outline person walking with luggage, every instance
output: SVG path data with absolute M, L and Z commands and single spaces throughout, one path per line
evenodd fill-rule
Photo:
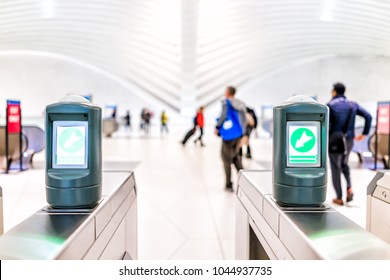
M 161 116 L 161 133 L 165 132 L 164 131 L 168 134 L 169 132 L 167 124 L 168 124 L 168 117 L 165 111 L 162 111 Z
M 225 94 L 225 98 L 222 102 L 222 110 L 215 129 L 215 134 L 222 137 L 221 157 L 223 162 L 225 177 L 225 189 L 228 191 L 233 192 L 233 184 L 231 180 L 231 166 L 233 163 L 237 171 L 243 169 L 241 157 L 239 153 L 240 149 L 241 141 L 246 123 L 246 118 L 245 114 L 246 110 L 245 104 L 239 100 L 235 98 L 236 90 L 234 87 L 230 86 L 226 88 Z
M 204 147 L 204 144 L 202 139 L 203 135 L 204 121 L 204 116 L 203 114 L 204 108 L 203 106 L 199 108 L 196 117 L 196 127 L 198 127 L 200 132 L 200 136 L 194 141 L 195 145 L 199 140 L 201 146 Z
M 358 141 L 363 140 L 370 130 L 372 117 L 369 113 L 355 102 L 348 101 L 345 95 L 345 86 L 341 83 L 337 83 L 333 85 L 332 95 L 332 99 L 327 105 L 329 108 L 329 156 L 332 175 L 332 181 L 337 196 L 332 202 L 338 205 L 344 205 L 342 198 L 341 174 L 343 174 L 347 183 L 347 191 L 346 202 L 349 202 L 353 200 L 353 194 L 349 164 L 348 166 L 349 155 L 353 147 L 354 139 Z M 356 115 L 363 117 L 366 120 L 362 134 L 355 137 L 355 121 Z
M 197 116 L 199 115 L 196 115 L 193 119 L 193 127 L 188 131 L 183 139 L 180 143 L 184 146 L 185 146 L 189 139 L 195 134 L 197 126 Z

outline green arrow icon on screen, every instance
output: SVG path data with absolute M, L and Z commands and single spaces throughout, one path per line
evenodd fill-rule
M 77 128 L 66 128 L 60 135 L 59 139 L 59 143 L 61 147 L 65 152 L 72 153 L 76 153 L 80 151 L 83 147 L 84 136 L 81 130 Z
M 291 144 L 294 149 L 299 152 L 303 153 L 308 152 L 314 148 L 316 140 L 315 137 L 314 133 L 310 130 L 306 128 L 298 128 L 292 133 L 291 140 Z

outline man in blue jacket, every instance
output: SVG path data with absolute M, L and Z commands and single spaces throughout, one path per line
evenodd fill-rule
M 329 155 L 333 185 L 335 189 L 337 197 L 332 202 L 339 205 L 345 204 L 342 199 L 341 174 L 343 174 L 347 182 L 347 191 L 346 202 L 352 201 L 353 197 L 353 193 L 351 184 L 350 169 L 348 165 L 349 155 L 353 147 L 354 139 L 358 141 L 363 140 L 369 132 L 372 118 L 369 113 L 355 102 L 348 101 L 345 96 L 345 86 L 341 83 L 337 83 L 333 85 L 332 100 L 327 104 L 330 110 L 329 123 L 329 134 L 330 138 L 334 133 L 344 133 L 346 141 L 346 149 L 345 153 L 330 153 Z M 364 129 L 362 134 L 355 137 L 355 121 L 356 115 L 363 117 L 365 121 Z

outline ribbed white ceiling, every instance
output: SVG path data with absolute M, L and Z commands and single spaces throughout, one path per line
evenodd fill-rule
M 232 83 L 245 87 L 271 72 L 282 69 L 300 61 L 318 57 L 338 55 L 390 55 L 390 1 L 382 0 L 253 0 L 231 1 L 215 0 L 211 1 L 201 0 L 199 21 L 198 68 L 198 88 L 202 100 L 207 103 L 219 98 L 221 86 Z
M 244 88 L 269 73 L 306 59 L 334 55 L 390 55 L 390 0 L 181 0 L 32 0 L 0 0 L 0 51 L 21 50 L 55 53 L 73 58 L 107 71 L 135 88 L 136 94 L 157 100 L 178 111 L 189 103 L 196 105 L 209 104 L 220 98 L 223 88 L 230 83 Z

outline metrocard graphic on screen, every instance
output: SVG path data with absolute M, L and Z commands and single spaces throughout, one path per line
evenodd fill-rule
M 87 131 L 87 126 L 86 122 L 54 122 L 53 126 L 54 128 L 54 135 L 55 143 L 53 151 L 53 167 L 55 168 L 59 167 L 78 168 L 86 168 L 87 163 L 86 160 L 86 155 L 87 151 L 86 147 Z
M 288 141 L 287 166 L 292 167 L 299 167 L 303 166 L 312 167 L 320 167 L 320 133 L 320 123 L 315 121 L 307 122 L 298 122 L 292 121 L 287 123 L 288 137 Z

